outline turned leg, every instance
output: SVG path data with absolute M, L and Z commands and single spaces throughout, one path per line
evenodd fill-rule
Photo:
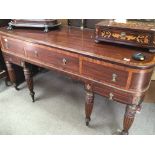
M 23 64 L 23 68 L 25 79 L 27 83 L 28 89 L 29 89 L 32 100 L 34 103 L 34 96 L 35 94 L 33 90 L 33 81 L 30 70 L 26 64 L 24 62 Z
M 11 63 L 8 61 L 4 62 L 6 63 L 6 68 L 7 66 L 8 74 L 11 82 L 17 91 L 18 90 L 20 89 L 18 87 L 17 89 L 16 79 L 15 72 L 13 68 Z
M 94 94 L 92 90 L 92 86 L 88 84 L 85 85 L 86 92 L 86 96 L 85 107 L 86 121 L 86 125 L 88 126 L 91 119 L 90 117 L 92 112 L 94 101 Z
M 135 116 L 136 113 L 139 107 L 140 106 L 134 105 L 128 105 L 127 104 L 125 113 L 124 118 L 123 125 L 123 129 L 121 133 L 123 135 L 128 135 L 129 134 L 129 130 L 131 126 L 133 123 Z

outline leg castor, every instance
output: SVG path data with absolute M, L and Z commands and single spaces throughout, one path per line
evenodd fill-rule
M 86 126 L 89 126 L 89 123 L 91 119 L 90 118 L 86 118 L 85 120 L 86 124 Z
M 14 87 L 17 91 L 21 90 L 16 86 L 18 85 L 14 86 Z
M 32 98 L 32 102 L 35 102 L 35 92 L 30 92 L 31 98 Z
M 120 131 L 120 135 L 129 135 L 129 132 L 124 131 L 123 129 L 121 133 Z

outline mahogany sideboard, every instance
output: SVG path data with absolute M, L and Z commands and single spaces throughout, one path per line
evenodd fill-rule
M 136 48 L 105 43 L 97 44 L 95 42 L 94 30 L 86 29 L 81 30 L 80 28 L 70 27 L 65 27 L 45 33 L 39 30 L 18 29 L 8 30 L 4 27 L 0 29 L 0 39 L 2 47 L 1 48 L 9 74 L 10 79 L 16 89 L 17 89 L 15 72 L 12 64 L 22 66 L 26 81 L 33 101 L 34 101 L 34 96 L 33 81 L 28 64 L 32 64 L 49 69 L 53 69 L 81 81 L 85 84 L 86 96 L 85 107 L 86 121 L 86 125 L 89 125 L 94 101 L 94 92 L 115 101 L 126 104 L 126 108 L 124 116 L 123 127 L 121 134 L 128 134 L 130 128 L 134 120 L 136 112 L 141 109 L 141 104 L 143 100 L 150 83 L 151 77 L 155 64 L 155 54 L 147 52 L 147 50 Z M 132 55 L 136 52 L 142 52 L 145 56 L 145 61 L 137 61 L 132 59 Z

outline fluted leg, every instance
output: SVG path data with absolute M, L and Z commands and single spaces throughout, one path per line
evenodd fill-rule
M 20 90 L 17 88 L 16 79 L 15 72 L 13 68 L 11 63 L 8 61 L 4 62 L 6 63 L 6 65 L 8 72 L 9 77 L 11 82 L 15 88 L 16 90 Z
M 94 101 L 94 94 L 92 90 L 92 86 L 88 84 L 85 85 L 86 92 L 86 96 L 85 107 L 86 121 L 86 125 L 88 126 L 91 119 L 90 117 L 92 112 Z
M 137 109 L 138 109 L 138 106 L 136 105 L 127 105 L 126 108 L 125 115 L 124 116 L 123 129 L 121 133 L 123 135 L 128 135 L 129 134 L 129 130 L 133 123 Z
M 33 85 L 33 81 L 30 70 L 26 64 L 24 62 L 23 67 L 23 68 L 25 79 L 27 83 L 28 89 L 29 89 L 32 100 L 34 103 L 34 98 L 35 92 L 32 90 L 34 89 Z

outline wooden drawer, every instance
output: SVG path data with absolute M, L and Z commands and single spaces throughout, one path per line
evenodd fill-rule
M 3 52 L 3 56 L 5 61 L 9 61 L 11 63 L 21 66 L 21 59 L 18 58 L 14 56 L 4 53 Z
M 149 87 L 150 82 L 153 70 L 153 68 L 151 72 L 151 69 L 149 72 L 145 72 L 133 73 L 131 80 L 130 87 L 128 87 L 132 90 L 134 90 L 143 91 Z
M 14 39 L 11 39 L 6 37 L 2 37 L 2 46 L 5 50 L 9 50 L 11 52 L 15 53 L 19 55 L 25 55 L 24 49 L 24 45 L 23 41 L 18 40 Z
M 86 76 L 87 77 L 96 81 L 97 81 L 114 85 L 121 87 L 125 87 L 127 83 L 128 76 L 128 72 L 123 70 L 118 69 L 119 67 L 117 69 L 117 65 L 109 65 L 109 63 L 103 63 L 103 64 L 99 62 L 98 63 L 94 61 L 93 63 L 93 61 L 91 62 L 92 61 L 83 60 L 82 65 L 82 75 Z M 114 66 L 116 67 L 113 67 Z
M 34 44 L 30 44 L 26 46 L 25 51 L 26 49 L 26 54 L 28 58 L 45 64 L 50 65 L 57 68 L 61 70 L 70 71 L 68 72 L 78 73 L 79 71 L 79 58 L 77 54 L 70 53 L 66 51 L 61 50 L 54 48 L 50 48 L 46 47 L 39 45 L 41 46 L 35 46 Z
M 110 100 L 114 100 L 125 104 L 133 104 L 133 99 L 135 97 L 133 96 L 137 94 L 134 94 L 120 90 L 110 87 L 103 85 L 94 84 L 93 89 L 94 93 L 95 91 L 96 93 L 106 97 L 110 99 Z

